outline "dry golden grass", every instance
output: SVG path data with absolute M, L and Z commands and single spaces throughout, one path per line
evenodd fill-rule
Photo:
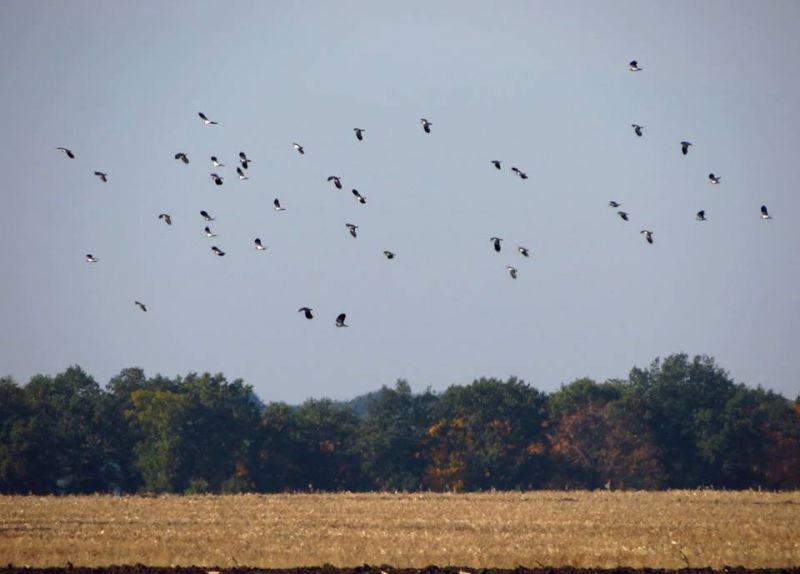
M 431 564 L 477 567 L 553 566 L 608 567 L 618 566 L 679 568 L 709 566 L 800 567 L 800 493 L 775 493 L 698 491 L 642 492 L 550 492 L 465 494 L 330 494 L 132 497 L 0 497 L 0 561 L 20 565 L 42 566 L 127 564 L 286 567 L 330 563 L 335 565 L 388 564 L 399 567 L 419 567 Z

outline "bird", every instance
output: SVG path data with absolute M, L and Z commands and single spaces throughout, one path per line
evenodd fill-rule
M 91 254 L 86 254 L 85 258 L 86 262 L 93 263 L 95 263 L 99 261 L 99 259 L 95 257 Z
M 649 244 L 653 244 L 653 232 L 649 230 L 641 230 L 640 233 L 645 235 L 645 238 Z
M 225 254 L 225 252 L 220 249 L 216 246 L 212 246 L 211 249 L 214 254 L 220 257 L 224 256 Z
M 216 185 L 220 186 L 223 185 L 223 178 L 217 174 L 215 173 L 211 173 L 210 176 L 214 181 Z
M 519 169 L 515 167 L 512 167 L 511 170 L 515 175 L 519 176 L 523 180 L 528 178 L 527 174 Z
M 391 260 L 392 259 L 395 257 L 395 253 L 392 253 L 394 252 L 388 250 L 384 250 L 383 253 L 386 258 Z
M 204 125 L 208 126 L 209 125 L 217 125 L 218 123 L 219 122 L 209 120 L 206 115 L 202 112 L 198 112 L 198 116 L 203 120 Z
M 293 143 L 292 145 L 295 150 L 302 155 L 304 154 L 304 150 L 303 146 L 297 143 Z
M 167 225 L 172 225 L 172 220 L 170 215 L 165 213 L 161 213 L 158 217 L 159 219 L 164 220 Z
M 507 269 L 512 279 L 516 279 L 517 277 L 517 269 L 512 266 L 507 266 Z
M 709 173 L 708 179 L 711 184 L 718 184 L 721 182 L 721 178 L 717 176 L 716 177 L 714 173 Z
M 236 170 L 240 180 L 244 180 L 249 179 L 249 178 L 243 171 L 241 167 L 237 167 Z
M 259 238 L 255 238 L 254 241 L 255 249 L 261 251 L 266 250 L 266 248 L 262 243 L 261 239 Z
M 766 205 L 762 205 L 760 209 L 761 213 L 761 219 L 768 220 L 773 218 L 769 215 L 768 210 Z
M 75 159 L 75 155 L 74 154 L 70 149 L 63 147 L 58 147 L 57 150 L 59 150 L 65 153 L 67 157 L 71 159 Z
M 492 237 L 491 236 L 490 241 L 492 241 L 494 245 L 494 249 L 497 253 L 501 251 L 501 243 L 503 239 L 496 237 Z
M 204 220 L 208 222 L 216 220 L 214 219 L 216 218 L 211 217 L 209 213 L 205 210 L 201 210 L 200 213 Z
M 623 211 L 618 211 L 617 214 L 625 221 L 629 221 L 628 214 L 627 212 Z
M 95 177 L 96 176 L 104 183 L 108 181 L 108 174 L 104 172 L 96 171 L 94 173 Z
M 336 324 L 336 327 L 348 327 L 350 326 L 345 324 L 346 314 L 342 313 L 337 316 L 335 324 Z
M 179 152 L 175 154 L 174 158 L 181 161 L 185 164 L 189 164 L 189 159 L 186 153 L 182 152 Z
M 363 132 L 366 130 L 362 128 L 353 128 L 356 137 L 358 141 L 363 141 Z
M 642 134 L 643 126 L 633 123 L 635 124 L 631 124 L 632 129 L 633 127 L 634 132 L 638 137 L 642 137 L 643 133 Z
M 518 250 L 520 254 L 527 258 L 529 257 L 529 249 L 522 246 L 517 246 L 517 250 Z
M 278 198 L 275 198 L 273 202 L 273 209 L 276 211 L 283 211 L 287 209 L 283 207 L 282 207 Z
M 327 181 L 332 181 L 337 189 L 342 189 L 342 185 L 339 177 L 337 176 L 332 175 L 327 178 Z
M 356 189 L 352 189 L 352 193 L 359 203 L 364 204 L 366 204 L 366 197 L 361 195 Z
M 219 236 L 217 234 L 212 232 L 209 226 L 205 226 L 204 231 L 207 237 L 211 238 Z
M 306 319 L 310 320 L 314 318 L 312 313 L 313 309 L 308 307 L 302 307 L 297 311 L 299 312 L 303 312 Z
M 696 219 L 699 221 L 705 221 L 707 220 L 705 216 L 705 210 L 699 210 L 696 215 Z
M 643 68 L 639 67 L 638 63 L 635 59 L 629 63 L 629 70 L 633 72 L 637 72 L 642 70 Z
M 609 206 L 613 208 L 617 208 L 621 206 L 621 204 L 620 203 L 613 200 L 612 200 L 610 201 L 609 202 Z
M 357 237 L 357 232 L 358 226 L 350 223 L 345 223 L 346 226 L 349 230 L 350 235 L 355 238 Z
M 681 150 L 683 155 L 687 155 L 688 154 L 689 146 L 694 145 L 690 142 L 686 141 L 682 141 L 681 144 Z
M 210 160 L 214 168 L 215 167 L 224 167 L 225 165 L 226 164 L 221 163 L 216 156 L 211 156 Z
M 498 170 L 500 170 L 502 161 L 500 160 L 492 160 L 491 162 L 494 167 Z
M 249 167 L 249 163 L 252 161 L 246 156 L 245 152 L 241 151 L 243 152 L 239 152 L 239 159 L 241 164 L 244 169 L 248 169 Z
M 425 132 L 427 133 L 431 133 L 431 129 L 430 129 L 433 124 L 426 119 L 421 117 L 420 121 Z
M 143 312 L 147 312 L 147 308 L 145 304 L 140 302 L 141 301 L 136 300 L 135 302 L 134 300 L 135 305 L 139 307 Z

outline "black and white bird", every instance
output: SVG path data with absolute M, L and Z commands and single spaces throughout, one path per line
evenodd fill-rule
M 349 230 L 350 235 L 355 238 L 357 237 L 357 232 L 358 226 L 350 223 L 345 223 L 346 226 Z
M 224 256 L 225 254 L 226 253 L 216 246 L 212 246 L 211 249 L 214 254 L 220 257 Z
M 613 200 L 612 200 L 610 201 L 609 202 L 609 206 L 613 208 L 617 208 L 621 206 L 621 204 L 620 203 Z
M 204 231 L 207 237 L 212 238 L 214 237 L 218 237 L 218 234 L 214 233 L 210 228 L 209 226 L 205 226 Z
M 161 213 L 158 217 L 160 220 L 164 220 L 167 225 L 172 225 L 172 220 L 170 215 L 165 213 Z
M 337 316 L 335 324 L 336 324 L 336 327 L 349 327 L 349 326 L 345 324 L 346 314 L 342 313 Z
M 91 263 L 95 263 L 99 261 L 99 259 L 95 257 L 91 254 L 86 254 L 85 258 L 86 262 Z
M 649 244 L 653 244 L 653 232 L 649 230 L 641 230 L 640 233 L 644 235 L 646 240 Z
M 765 220 L 771 219 L 773 218 L 769 215 L 768 210 L 766 205 L 762 205 L 760 209 L 761 214 L 760 217 Z
M 701 210 L 697 212 L 696 216 L 696 220 L 701 221 L 706 221 L 705 210 Z
M 431 133 L 431 129 L 430 129 L 433 124 L 426 119 L 421 117 L 420 121 L 425 132 L 427 133 Z
M 629 70 L 633 72 L 637 72 L 642 70 L 644 68 L 641 68 L 636 60 L 634 60 L 629 63 Z
M 638 137 L 642 137 L 643 134 L 642 129 L 643 131 L 643 126 L 636 124 L 631 124 L 632 129 L 633 127 L 634 132 Z
M 521 255 L 527 258 L 529 258 L 529 249 L 525 247 L 521 246 L 517 246 L 517 249 Z
M 683 155 L 687 155 L 690 146 L 693 145 L 691 142 L 686 141 L 682 141 L 681 144 L 681 150 Z
M 365 130 L 366 129 L 360 128 L 353 128 L 356 137 L 358 141 L 363 141 L 363 134 Z
M 218 123 L 219 122 L 209 120 L 207 116 L 202 112 L 198 112 L 198 115 L 206 126 L 211 125 L 217 125 Z
M 205 210 L 201 210 L 200 212 L 201 218 L 202 216 L 204 220 L 208 222 L 213 221 L 216 219 L 212 217 L 211 217 L 209 213 Z
M 500 160 L 492 160 L 491 162 L 494 167 L 498 170 L 500 170 L 502 161 Z
M 711 184 L 718 184 L 721 182 L 721 178 L 717 176 L 716 177 L 714 173 L 709 173 L 708 179 Z
M 624 211 L 618 211 L 617 214 L 625 221 L 629 221 L 628 213 Z
M 94 175 L 97 176 L 102 182 L 106 183 L 108 180 L 108 174 L 104 172 L 96 171 L 95 170 Z
M 211 173 L 210 176 L 213 180 L 215 184 L 219 186 L 223 185 L 223 178 L 217 174 L 215 173 Z
M 512 279 L 517 279 L 517 269 L 512 266 L 507 266 L 507 268 L 508 272 Z
M 390 260 L 394 258 L 395 257 L 395 253 L 392 253 L 394 252 L 388 250 L 384 250 L 383 253 L 386 258 Z
M 303 312 L 306 319 L 310 320 L 313 319 L 313 313 L 312 315 L 313 308 L 306 307 L 302 307 L 297 311 L 299 312 Z
M 64 152 L 67 157 L 71 159 L 75 159 L 75 155 L 74 154 L 70 149 L 63 147 L 58 147 L 57 150 Z
M 331 175 L 327 179 L 327 181 L 331 182 L 332 181 L 337 189 L 342 189 L 342 185 L 339 177 Z
M 262 251 L 267 249 L 267 247 L 263 245 L 261 239 L 259 238 L 255 238 L 254 243 L 256 251 L 257 250 Z
M 137 300 L 133 302 L 135 303 L 135 305 L 139 307 L 143 312 L 147 312 L 147 308 L 145 304 Z
M 357 189 L 352 189 L 352 193 L 358 202 L 362 204 L 366 204 L 366 197 L 360 194 Z
M 501 251 L 501 243 L 503 239 L 496 237 L 491 237 L 490 239 L 493 243 L 494 249 L 497 253 Z
M 304 154 L 304 150 L 303 146 L 297 143 L 293 143 L 292 145 L 295 150 L 302 155 Z
M 244 173 L 244 172 L 241 167 L 237 166 L 236 171 L 238 176 L 240 180 L 246 180 L 250 178 Z
M 242 151 L 243 152 L 239 152 L 239 160 L 241 164 L 244 169 L 248 169 L 249 168 L 249 164 L 251 161 L 251 159 L 247 158 L 246 154 Z
M 182 152 L 179 152 L 175 154 L 174 158 L 181 161 L 185 164 L 189 164 L 189 159 L 186 153 Z
M 211 156 L 211 158 L 210 159 L 213 167 L 223 167 L 226 165 L 222 163 L 221 163 L 216 156 Z
M 516 167 L 512 167 L 511 170 L 512 172 L 523 180 L 528 178 L 527 174 Z
M 283 207 L 282 207 L 278 198 L 275 198 L 273 202 L 273 209 L 276 211 L 283 211 L 287 209 Z

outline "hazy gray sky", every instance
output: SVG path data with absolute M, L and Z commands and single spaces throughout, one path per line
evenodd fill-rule
M 800 162 L 800 5 L 796 2 L 292 2 L 4 2 L 0 25 L 1 194 L 0 372 L 24 382 L 34 373 L 55 373 L 76 362 L 103 383 L 126 366 L 141 366 L 150 375 L 210 371 L 245 379 L 264 400 L 300 401 L 312 395 L 347 398 L 406 377 L 415 390 L 468 382 L 480 376 L 518 376 L 545 391 L 578 377 L 625 377 L 631 367 L 676 352 L 711 355 L 737 380 L 797 395 L 800 261 L 798 230 Z M 239 181 L 233 171 L 239 150 L 251 156 L 250 181 Z M 222 188 L 209 179 L 211 154 L 226 162 Z M 215 216 L 215 240 L 204 237 L 201 208 Z M 620 201 L 632 220 L 625 224 L 606 203 Z M 347 312 L 349 330 L 333 327 L 339 312 Z M 495 254 L 488 237 L 504 237 L 503 252 Z M 332 173 L 343 177 L 343 192 L 325 181 Z M 313 306 L 316 318 L 307 322 L 296 309 Z M 760 204 L 767 203 L 774 220 L 759 220 Z M 349 193 L 355 186 L 369 201 L 360 206 Z M 511 165 L 527 171 L 527 182 L 510 175 Z M 694 142 L 688 157 L 680 155 L 680 140 Z M 420 129 L 421 116 L 434 123 L 430 136 Z M 359 224 L 359 238 L 350 237 L 344 223 Z M 655 231 L 652 247 L 638 232 L 646 228 Z M 179 150 L 190 155 L 189 166 L 172 159 Z M 95 169 L 110 173 L 107 185 L 92 176 Z M 256 235 L 270 248 L 263 253 L 252 248 Z M 633 136 L 631 122 L 645 126 L 644 138 Z M 277 214 L 270 208 L 276 196 L 288 210 Z M 173 215 L 171 228 L 156 218 L 161 211 Z M 528 261 L 514 251 L 517 244 L 532 250 Z M 203 127 L 198 110 L 220 123 Z M 708 172 L 722 176 L 722 185 L 708 185 Z M 69 161 L 57 147 L 70 147 L 78 157 Z M 353 127 L 365 128 L 365 142 L 356 142 Z M 637 74 L 627 70 L 633 58 L 645 69 Z M 211 244 L 226 250 L 225 258 L 211 255 Z M 101 258 L 97 265 L 83 262 L 86 252 Z M 516 282 L 506 272 L 507 264 L 519 268 Z M 135 298 L 149 305 L 147 314 L 134 307 Z M 304 157 L 291 148 L 292 141 L 305 145 Z M 392 262 L 383 258 L 384 248 L 398 253 Z M 710 221 L 694 221 L 701 208 Z M 504 159 L 502 172 L 489 164 Z

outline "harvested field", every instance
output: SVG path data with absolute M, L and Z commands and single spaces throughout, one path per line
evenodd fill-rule
M 0 563 L 36 566 L 101 566 L 125 564 L 281 568 L 327 564 L 342 566 L 385 564 L 400 568 L 421 568 L 431 564 L 498 568 L 568 566 L 589 568 L 636 567 L 669 568 L 743 566 L 749 568 L 783 568 L 800 566 L 800 493 L 677 491 L 657 493 L 625 492 L 548 492 L 463 494 L 327 494 L 133 497 L 0 497 Z

